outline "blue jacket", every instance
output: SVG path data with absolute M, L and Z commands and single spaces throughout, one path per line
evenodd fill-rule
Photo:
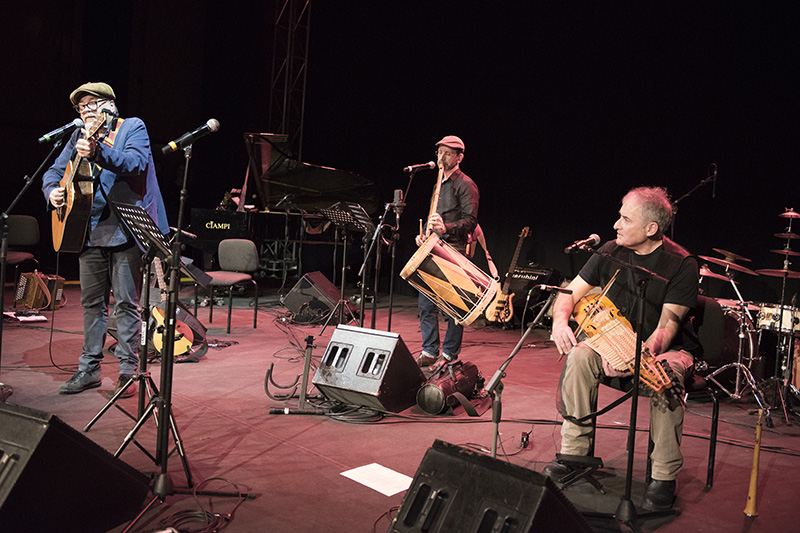
M 169 230 L 164 203 L 158 184 L 148 135 L 144 122 L 137 117 L 124 119 L 118 130 L 112 148 L 98 140 L 93 162 L 101 168 L 99 183 L 111 201 L 140 206 L 147 212 L 162 232 L 166 234 Z M 98 247 L 109 247 L 124 244 L 128 239 L 115 216 L 111 212 L 99 187 L 95 192 L 88 230 L 87 246 Z M 50 192 L 57 187 L 64 174 L 67 164 L 76 154 L 75 145 L 81 134 L 79 129 L 72 135 L 53 165 L 43 175 L 42 189 L 48 206 L 52 209 L 49 199 Z

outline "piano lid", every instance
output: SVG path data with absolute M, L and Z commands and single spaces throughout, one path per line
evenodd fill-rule
M 261 207 L 267 207 L 271 210 L 299 209 L 310 211 L 326 208 L 340 201 L 360 204 L 368 214 L 372 215 L 380 209 L 381 205 L 378 189 L 374 182 L 357 174 L 344 170 L 297 161 L 289 154 L 285 135 L 249 133 L 245 133 L 244 137 L 250 159 L 250 173 L 256 186 L 249 189 L 255 194 L 254 188 L 258 190 L 257 200 Z

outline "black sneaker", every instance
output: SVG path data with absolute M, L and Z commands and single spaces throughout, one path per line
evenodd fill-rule
M 132 379 L 136 376 L 129 374 L 120 374 L 118 380 L 114 389 L 110 394 L 110 396 L 114 396 L 118 392 L 125 387 L 126 384 Z M 120 397 L 123 398 L 129 398 L 134 396 L 138 392 L 138 388 L 136 382 L 130 384 Z
M 642 508 L 647 511 L 665 511 L 671 509 L 675 500 L 675 492 L 676 484 L 675 480 L 665 481 L 651 479 L 647 486 L 643 497 Z
M 93 371 L 88 372 L 82 371 L 77 372 L 67 381 L 60 386 L 59 393 L 62 394 L 72 394 L 81 392 L 88 389 L 100 386 L 101 382 L 101 372 L 99 367 Z

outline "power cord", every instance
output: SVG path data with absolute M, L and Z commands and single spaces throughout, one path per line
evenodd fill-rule
M 234 513 L 245 499 L 240 490 L 237 484 L 224 478 L 215 477 L 206 479 L 194 487 L 193 492 L 193 496 L 199 508 L 198 510 L 188 510 L 180 511 L 168 517 L 161 522 L 161 526 L 168 529 L 172 528 L 180 533 L 214 533 L 223 529 L 233 521 Z M 225 482 L 233 486 L 238 494 L 238 500 L 229 514 L 213 513 L 205 509 L 197 497 L 197 493 L 201 487 L 210 482 L 215 480 Z M 188 526 L 194 523 L 200 523 L 204 525 L 199 529 L 188 529 Z

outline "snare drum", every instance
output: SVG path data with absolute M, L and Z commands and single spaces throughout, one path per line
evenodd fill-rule
M 497 290 L 498 281 L 490 277 L 472 263 L 463 255 L 446 243 L 442 242 L 436 234 L 431 234 L 410 259 L 399 275 L 416 288 L 458 324 L 469 325 L 478 317 L 493 300 Z
M 794 332 L 796 334 L 800 334 L 800 309 L 785 305 L 783 306 L 768 304 L 762 304 L 757 316 L 757 326 L 761 329 L 773 331 L 778 331 L 779 327 L 781 332 L 786 333 Z

